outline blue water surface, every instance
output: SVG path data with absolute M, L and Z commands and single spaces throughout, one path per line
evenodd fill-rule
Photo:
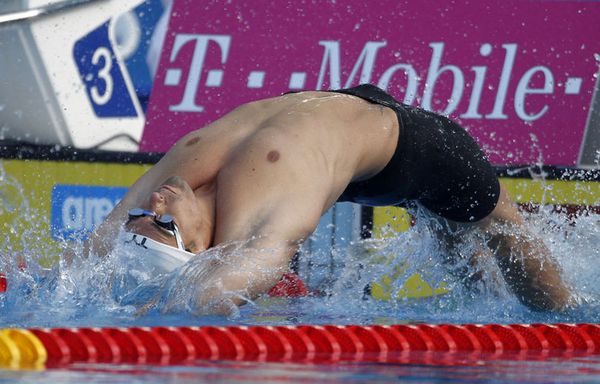
M 265 296 L 252 300 L 229 316 L 209 315 L 194 307 L 192 297 L 203 287 L 199 282 L 211 274 L 208 260 L 223 256 L 218 249 L 194 258 L 187 264 L 167 275 L 155 275 L 148 269 L 143 256 L 119 247 L 106 258 L 81 258 L 81 242 L 64 243 L 61 254 L 75 254 L 75 263 L 68 265 L 62 262 L 49 269 L 42 268 L 38 261 L 52 256 L 33 232 L 21 234 L 25 250 L 4 249 L 0 254 L 0 270 L 5 272 L 9 284 L 7 293 L 0 295 L 0 328 L 63 327 L 251 325 L 446 323 L 597 323 L 600 316 L 598 276 L 600 269 L 600 215 L 583 215 L 574 221 L 543 207 L 538 213 L 527 215 L 526 219 L 535 236 L 548 247 L 577 299 L 574 307 L 562 312 L 535 312 L 524 306 L 507 287 L 492 259 L 472 266 L 469 257 L 476 253 L 480 242 L 477 233 L 462 233 L 458 258 L 450 258 L 436 236 L 436 224 L 417 216 L 417 224 L 408 231 L 379 239 L 368 239 L 350 242 L 329 251 L 335 262 L 322 268 L 300 269 L 299 274 L 307 283 L 312 295 L 298 298 L 276 298 Z M 139 366 L 94 364 L 80 364 L 42 372 L 0 370 L 0 382 L 145 382 L 297 382 L 385 382 L 389 381 L 446 382 L 600 382 L 600 362 L 598 356 L 555 355 L 506 357 L 487 359 L 483 356 L 453 354 L 437 360 L 392 361 L 387 363 L 333 362 L 300 365 L 289 363 L 203 361 L 183 366 Z M 446 285 L 448 293 L 426 298 L 396 298 L 407 279 L 416 273 L 433 286 Z M 392 300 L 377 300 L 366 293 L 373 283 L 380 282 L 384 276 L 394 276 L 388 287 Z M 319 250 L 304 250 L 301 265 L 323 265 L 327 259 Z M 44 219 L 20 206 L 21 219 L 35 222 Z M 144 314 L 139 313 L 140 303 L 158 297 L 157 305 Z M 244 255 L 241 249 L 224 262 L 232 263 Z M 18 268 L 13 261 L 23 258 L 27 268 Z

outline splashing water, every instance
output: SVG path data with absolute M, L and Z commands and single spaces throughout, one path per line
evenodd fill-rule
M 183 325 L 203 323 L 262 323 L 279 324 L 302 323 L 395 323 L 408 321 L 465 323 L 516 322 L 596 322 L 600 311 L 600 287 L 596 283 L 600 268 L 600 215 L 581 215 L 575 225 L 566 215 L 554 213 L 552 207 L 543 207 L 536 213 L 525 213 L 526 219 L 534 234 L 543 240 L 562 269 L 564 278 L 582 302 L 579 306 L 561 313 L 532 312 L 523 306 L 507 287 L 493 259 L 484 259 L 472 264 L 471 259 L 483 246 L 482 235 L 476 231 L 462 233 L 455 256 L 451 257 L 437 236 L 440 224 L 431 220 L 422 212 L 417 212 L 417 224 L 405 233 L 396 233 L 382 239 L 365 239 L 333 251 L 344 256 L 344 264 L 336 279 L 322 294 L 296 299 L 261 298 L 254 302 L 249 301 L 242 292 L 225 292 L 219 305 L 228 305 L 232 317 L 195 316 L 210 309 L 195 306 L 195 299 L 202 290 L 216 285 L 208 279 L 217 264 L 228 263 L 234 265 L 245 257 L 243 244 L 226 245 L 236 247 L 229 258 L 224 257 L 224 247 L 216 247 L 191 259 L 188 263 L 168 274 L 156 275 L 139 252 L 119 246 L 107 257 L 82 259 L 83 248 L 81 242 L 63 244 L 53 252 L 76 255 L 75 260 L 70 266 L 60 261 L 51 270 L 40 267 L 40 259 L 54 257 L 43 241 L 30 241 L 41 237 L 39 226 L 30 226 L 21 234 L 19 243 L 5 248 L 0 255 L 0 270 L 6 274 L 9 284 L 7 292 L 0 295 L 0 326 L 34 326 Z M 396 275 L 390 286 L 391 296 L 396 297 L 406 280 L 416 272 L 426 281 L 446 284 L 448 293 L 422 299 L 402 298 L 380 301 L 365 294 L 365 288 L 385 276 Z M 3 200 L 0 214 L 12 220 L 6 228 L 21 228 L 22 222 L 33 223 L 48 219 L 31 210 L 17 182 L 5 173 L 0 163 L 0 196 Z M 233 297 L 246 299 L 249 303 L 239 309 L 230 303 Z M 18 268 L 15 262 L 21 256 L 27 268 Z M 318 254 L 303 254 L 308 258 L 319 258 Z
M 581 216 L 575 226 L 564 216 L 559 216 L 549 208 L 535 214 L 527 214 L 526 219 L 535 236 L 543 240 L 562 269 L 565 282 L 571 287 L 580 305 L 563 313 L 537 312 L 527 309 L 508 288 L 496 263 L 493 258 L 481 259 L 474 265 L 469 261 L 484 247 L 482 234 L 475 231 L 464 233 L 454 257 L 450 257 L 447 249 L 441 245 L 435 234 L 435 225 L 423 217 L 417 219 L 417 225 L 407 232 L 378 242 L 375 246 L 379 255 L 394 254 L 393 261 L 387 265 L 365 263 L 364 256 L 350 260 L 322 308 L 331 315 L 343 308 L 362 308 L 363 318 L 396 322 L 400 320 L 439 323 L 443 322 L 456 323 L 472 322 L 481 323 L 501 322 L 506 323 L 558 322 L 596 322 L 600 311 L 600 289 L 595 282 L 600 271 L 600 215 Z M 407 278 L 417 272 L 427 281 L 444 281 L 451 292 L 426 299 L 403 298 L 385 302 L 370 300 L 361 300 L 361 290 L 368 282 L 377 280 L 380 276 L 398 270 L 398 265 L 404 269 L 402 276 L 395 281 L 392 290 L 392 297 L 401 290 Z M 352 322 L 352 313 L 346 313 L 348 322 Z

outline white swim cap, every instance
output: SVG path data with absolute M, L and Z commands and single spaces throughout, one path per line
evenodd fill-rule
M 124 243 L 137 246 L 146 250 L 149 256 L 144 261 L 148 264 L 163 272 L 169 272 L 178 267 L 184 264 L 194 256 L 195 254 L 154 240 L 146 236 L 134 233 L 128 233 Z

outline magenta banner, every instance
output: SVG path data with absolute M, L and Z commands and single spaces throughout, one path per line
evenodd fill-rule
M 347 87 L 367 82 L 380 86 L 404 103 L 443 113 L 460 122 L 483 146 L 493 163 L 510 165 L 540 162 L 555 165 L 576 165 L 595 88 L 600 48 L 600 3 L 585 1 L 516 0 L 494 1 L 387 1 L 339 0 L 334 2 L 222 1 L 175 0 L 147 114 L 147 122 L 141 146 L 141 151 L 166 151 L 181 135 L 208 124 L 244 102 L 275 96 L 290 90 L 320 90 Z

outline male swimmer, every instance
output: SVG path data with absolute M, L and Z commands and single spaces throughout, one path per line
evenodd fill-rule
M 542 242 L 530 236 L 516 236 L 497 230 L 494 222 L 521 229 L 523 221 L 481 150 L 464 129 L 446 117 L 402 104 L 377 87 L 365 84 L 349 89 L 293 93 L 242 105 L 218 120 L 181 138 L 163 158 L 134 184 L 92 237 L 92 248 L 99 253 L 108 251 L 108 239 L 114 239 L 124 224 L 130 241 L 142 247 L 167 270 L 212 247 L 221 246 L 228 253 L 227 243 L 245 242 L 244 257 L 234 265 L 224 263 L 215 266 L 211 273 L 211 283 L 196 281 L 204 287 L 198 290 L 197 304 L 201 306 L 215 301 L 222 292 L 240 292 L 251 298 L 265 292 L 278 282 L 299 246 L 316 228 L 322 215 L 338 200 L 370 205 L 396 205 L 415 200 L 436 215 L 458 226 L 478 226 L 489 235 L 487 257 L 495 258 L 510 288 L 524 304 L 535 310 L 562 310 L 569 304 L 572 295 L 561 279 L 560 271 Z M 244 299 L 233 297 L 234 304 L 242 304 Z

